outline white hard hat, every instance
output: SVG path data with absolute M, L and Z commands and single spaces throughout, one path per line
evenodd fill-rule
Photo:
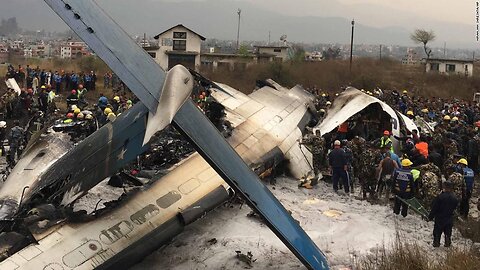
M 341 144 L 342 143 L 338 140 L 335 140 L 334 145 L 336 146 L 340 146 Z
M 0 128 L 5 128 L 7 125 L 8 124 L 4 121 L 0 121 Z

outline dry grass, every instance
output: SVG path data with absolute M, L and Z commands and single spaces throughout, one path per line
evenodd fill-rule
M 407 89 L 411 92 L 424 96 L 436 96 L 446 98 L 454 97 L 471 99 L 474 92 L 480 91 L 480 75 L 472 78 L 466 78 L 462 76 L 446 76 L 435 74 L 425 74 L 422 66 L 412 67 L 407 67 L 396 61 L 385 59 L 381 61 L 367 58 L 361 58 L 354 61 L 351 74 L 348 61 L 306 62 L 300 63 L 266 63 L 251 66 L 244 71 L 238 72 L 222 69 L 215 71 L 204 71 L 205 75 L 215 80 L 229 84 L 245 93 L 249 93 L 254 89 L 256 80 L 271 78 L 286 86 L 293 87 L 296 83 L 308 87 L 315 87 L 331 92 L 339 92 L 342 86 L 353 86 L 360 89 L 370 90 L 376 87 L 400 90 Z
M 401 236 L 398 232 L 395 242 L 390 248 L 384 247 L 376 252 L 366 256 L 356 265 L 357 269 L 368 270 L 435 270 L 439 269 L 452 270 L 470 270 L 477 269 L 480 264 L 480 260 L 479 251 L 472 248 L 452 248 L 447 252 L 445 257 L 440 256 L 432 257 L 427 251 L 420 247 L 415 243 L 408 243 L 403 241 Z

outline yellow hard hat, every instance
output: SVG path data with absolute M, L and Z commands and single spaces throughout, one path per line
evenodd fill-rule
M 449 115 L 446 115 L 446 117 L 445 115 L 443 119 L 447 121 L 450 121 L 451 119 Z
M 427 113 L 430 111 L 426 108 L 424 108 L 423 110 L 422 108 L 422 113 Z
M 329 100 L 328 102 L 327 100 L 326 105 L 331 105 L 332 104 Z
M 114 121 L 116 119 L 116 115 L 112 112 L 108 114 L 107 119 L 110 121 Z
M 407 90 L 403 90 L 403 94 L 407 94 L 409 92 Z
M 90 120 L 94 119 L 92 118 L 94 117 L 90 114 L 87 114 L 85 117 L 85 119 Z
M 73 105 L 72 104 L 71 109 L 74 110 L 78 109 L 78 106 L 77 105 Z
M 458 117 L 454 117 L 450 120 L 453 121 L 457 121 L 460 119 Z
M 42 84 L 41 89 L 46 89 L 46 87 L 47 86 L 43 85 Z
M 408 167 L 414 164 L 408 159 L 403 159 L 401 162 L 402 167 Z
M 326 94 L 324 93 L 323 92 L 321 96 L 323 97 L 326 97 Z
M 113 99 L 118 102 L 120 101 L 120 97 L 119 96 L 115 96 Z
M 466 166 L 468 166 L 468 162 L 465 158 L 461 158 L 463 159 L 458 160 L 457 164 L 462 164 Z
M 107 109 L 106 107 L 104 111 L 105 115 L 109 116 L 108 115 L 113 112 L 112 111 L 111 109 L 107 107 Z
M 78 114 L 82 112 L 81 111 L 79 108 L 75 108 L 77 109 L 74 109 L 74 114 Z
M 407 113 L 405 114 L 412 116 L 414 115 L 413 111 L 407 111 Z

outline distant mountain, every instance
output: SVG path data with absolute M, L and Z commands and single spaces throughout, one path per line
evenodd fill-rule
M 237 23 L 237 8 L 242 8 L 241 40 L 267 41 L 269 30 L 273 41 L 277 40 L 281 35 L 286 34 L 289 40 L 297 42 L 340 43 L 345 44 L 350 43 L 351 20 L 346 18 L 336 17 L 299 17 L 283 15 L 261 8 L 254 2 L 250 2 L 226 0 L 211 0 L 201 1 L 189 0 L 176 2 L 153 0 L 134 1 L 128 0 L 96 0 L 127 32 L 133 35 L 140 35 L 145 32 L 151 36 L 157 34 L 174 25 L 181 23 L 209 38 L 227 39 L 232 40 L 236 39 Z M 5 0 L 0 11 L 0 18 L 17 17 L 20 27 L 34 30 L 41 29 L 60 31 L 67 29 L 65 25 L 43 1 L 35 0 Z M 412 45 L 408 35 L 413 29 L 405 28 L 401 26 L 377 27 L 367 26 L 357 22 L 355 29 L 355 42 L 369 44 L 385 44 Z M 474 32 L 472 27 L 458 24 L 435 22 L 424 22 L 418 27 L 430 27 L 435 30 L 438 38 L 437 45 L 446 41 L 449 47 L 471 48 L 475 46 L 473 40 Z

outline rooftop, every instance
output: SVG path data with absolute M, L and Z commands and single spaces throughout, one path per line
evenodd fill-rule
M 177 27 L 182 27 L 198 36 L 199 36 L 202 41 L 206 40 L 206 38 L 199 34 L 187 27 L 182 24 L 178 24 L 178 25 L 172 27 L 162 32 L 155 36 L 154 35 L 154 39 L 159 39 L 160 36 L 165 33 Z

